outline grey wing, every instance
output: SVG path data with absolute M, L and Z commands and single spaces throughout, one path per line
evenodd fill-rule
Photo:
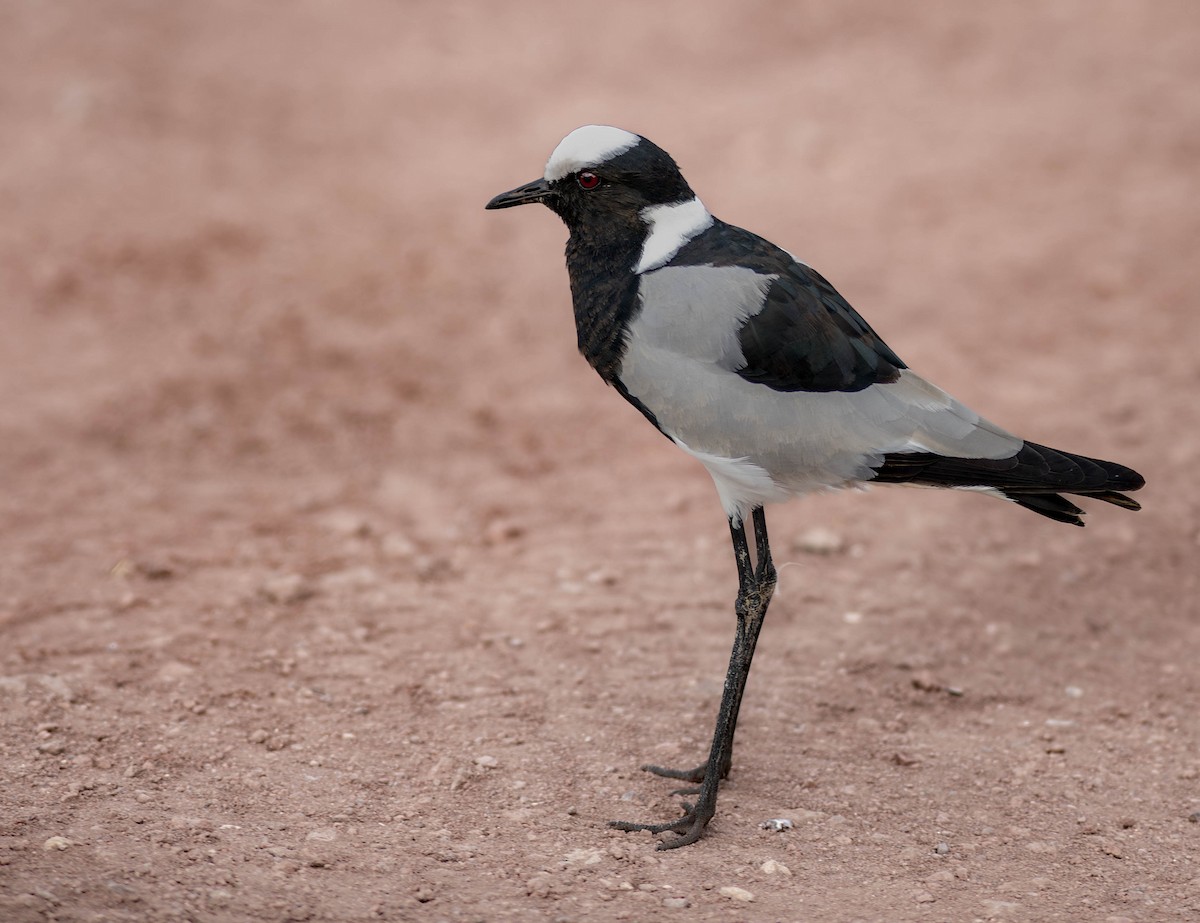
M 783 390 L 742 375 L 747 364 L 741 330 L 763 310 L 777 277 L 740 266 L 665 267 L 642 277 L 640 310 L 629 328 L 619 377 L 625 389 L 653 413 L 662 431 L 695 452 L 718 457 L 750 460 L 797 492 L 872 478 L 888 453 L 929 452 L 957 457 L 1002 458 L 1017 452 L 1023 443 L 907 369 L 893 367 L 886 380 L 850 390 Z

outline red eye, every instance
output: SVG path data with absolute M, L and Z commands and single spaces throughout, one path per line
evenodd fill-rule
M 595 173 L 588 171 L 583 171 L 577 174 L 577 181 L 580 187 L 586 190 L 591 190 L 597 188 L 601 183 L 600 177 Z

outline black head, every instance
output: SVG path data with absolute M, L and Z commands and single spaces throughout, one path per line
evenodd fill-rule
M 669 154 L 641 136 L 614 127 L 591 125 L 577 129 L 564 138 L 550 156 L 542 178 L 493 198 L 485 207 L 495 210 L 539 201 L 560 216 L 570 231 L 565 257 L 570 281 L 580 350 L 605 380 L 616 383 L 628 324 L 639 305 L 639 275 L 664 266 L 689 240 L 713 225 L 715 221 L 689 187 Z
M 540 201 L 558 214 L 573 233 L 595 231 L 603 227 L 613 231 L 624 228 L 642 235 L 645 229 L 644 209 L 686 202 L 696 198 L 670 155 L 644 137 L 610 126 L 588 125 L 575 130 L 563 139 L 548 160 L 543 178 L 495 197 L 485 206 L 491 210 Z

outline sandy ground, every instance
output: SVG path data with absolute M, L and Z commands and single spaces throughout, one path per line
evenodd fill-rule
M 919 3 L 172 3 L 0 3 L 0 473 L 0 920 L 13 921 L 1191 920 L 1200 917 L 1200 753 L 1198 657 L 1200 238 L 1200 13 L 1191 2 Z M 653 837 L 606 830 L 608 818 L 663 819 L 678 810 L 667 784 L 638 772 L 640 762 L 696 763 L 706 748 L 732 632 L 733 564 L 712 483 L 601 382 L 575 353 L 559 223 L 544 210 L 484 213 L 489 196 L 533 178 L 562 134 L 593 120 L 634 128 L 671 150 L 714 213 L 773 238 L 827 274 L 909 364 L 1002 424 L 1040 442 L 1127 462 L 1149 478 L 1139 515 L 1093 504 L 1088 530 L 1071 529 L 980 497 L 892 489 L 814 498 L 770 512 L 782 577 L 742 713 L 735 767 L 708 837 L 688 850 L 655 853 Z M 786 833 L 759 828 L 770 817 L 794 821 Z

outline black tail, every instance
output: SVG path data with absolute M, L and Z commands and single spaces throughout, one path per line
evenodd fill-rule
M 907 483 L 939 487 L 992 488 L 1019 505 L 1057 521 L 1083 526 L 1082 510 L 1060 494 L 1070 494 L 1094 498 L 1131 510 L 1139 510 L 1141 505 L 1118 491 L 1134 491 L 1144 486 L 1144 478 L 1134 470 L 1116 463 L 1075 455 L 1027 442 L 1016 455 L 1000 460 L 952 458 L 930 453 L 892 453 L 884 456 L 884 463 L 876 471 L 875 481 L 886 483 Z

